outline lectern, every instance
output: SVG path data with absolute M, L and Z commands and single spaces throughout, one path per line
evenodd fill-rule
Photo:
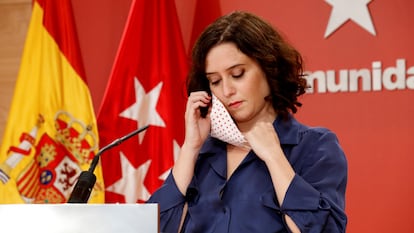
M 159 233 L 159 211 L 158 204 L 4 204 L 0 206 L 0 226 L 1 232 L 26 233 L 36 232 L 43 233 Z

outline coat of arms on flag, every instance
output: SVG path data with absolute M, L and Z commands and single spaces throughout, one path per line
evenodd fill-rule
M 70 193 L 78 175 L 81 171 L 79 164 L 89 164 L 94 151 L 97 147 L 96 137 L 87 125 L 80 121 L 75 119 L 67 112 L 61 111 L 56 114 L 54 121 L 56 129 L 55 135 L 50 135 L 46 132 L 41 135 L 37 135 L 40 127 L 44 124 L 44 117 L 39 115 L 36 124 L 30 132 L 25 132 L 21 134 L 19 145 L 10 147 L 8 151 L 8 155 L 6 160 L 0 164 L 0 180 L 5 184 L 10 178 L 9 174 L 19 163 L 23 159 L 30 154 L 31 150 L 34 150 L 34 155 L 30 160 L 28 164 L 18 176 L 16 183 L 19 192 L 22 198 L 28 203 L 60 203 L 65 202 Z M 40 139 L 36 143 L 36 137 Z

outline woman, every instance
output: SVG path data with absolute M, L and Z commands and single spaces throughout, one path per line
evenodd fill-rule
M 286 42 L 271 25 L 253 14 L 242 12 L 235 12 L 218 19 L 203 32 L 194 46 L 192 56 L 192 69 L 189 75 L 187 85 L 189 95 L 185 116 L 185 139 L 178 158 L 170 175 L 163 186 L 153 194 L 148 202 L 160 204 L 161 232 L 345 232 L 347 220 L 344 210 L 345 194 L 347 178 L 347 164 L 345 156 L 335 135 L 327 129 L 308 127 L 296 121 L 292 115 L 301 105 L 297 98 L 305 93 L 306 82 L 303 76 L 302 58 L 298 52 Z M 213 137 L 213 124 L 219 122 L 212 115 L 218 104 L 222 104 L 245 141 L 238 144 L 230 142 L 222 137 Z

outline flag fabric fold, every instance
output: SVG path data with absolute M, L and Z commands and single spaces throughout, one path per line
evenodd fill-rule
M 187 53 L 191 56 L 192 49 L 196 41 L 199 36 L 208 25 L 212 23 L 222 15 L 221 11 L 220 0 L 211 0 L 207 1 L 203 0 L 197 0 L 196 2 L 192 28 L 191 33 L 190 41 Z
M 147 130 L 115 147 L 101 155 L 103 172 L 105 183 L 105 196 L 106 202 L 134 203 L 146 201 L 149 197 L 163 182 L 173 165 L 184 137 L 184 115 L 186 98 L 185 79 L 188 67 L 174 0 L 159 1 L 133 0 L 125 28 L 98 116 L 98 124 L 101 146 L 105 146 L 114 140 L 144 126 L 149 126 Z
M 82 63 L 70 0 L 36 0 L 33 4 L 32 14 L 10 111 L 0 151 L 0 203 L 62 203 L 66 202 L 81 171 L 87 169 L 94 155 L 98 151 L 99 141 L 95 115 Z M 102 171 L 100 165 L 95 171 L 97 182 L 91 195 L 90 202 L 104 202 Z

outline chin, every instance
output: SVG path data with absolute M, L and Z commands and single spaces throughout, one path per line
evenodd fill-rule
M 236 124 L 243 123 L 249 120 L 249 118 L 245 116 L 241 116 L 241 114 L 236 115 L 238 114 L 234 115 L 232 118 L 235 122 Z

